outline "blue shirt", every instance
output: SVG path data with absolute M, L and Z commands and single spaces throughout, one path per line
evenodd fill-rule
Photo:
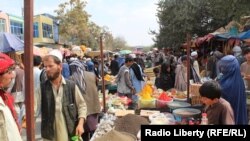
M 68 63 L 63 63 L 62 68 L 63 66 L 62 71 L 62 73 L 63 77 L 68 79 L 70 76 L 70 71 Z

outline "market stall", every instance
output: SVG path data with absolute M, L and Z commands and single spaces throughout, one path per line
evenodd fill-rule
M 104 116 L 98 126 L 96 134 L 92 137 L 91 141 L 96 141 L 105 138 L 111 134 L 121 134 L 121 132 L 124 132 L 130 136 L 136 136 L 138 141 L 141 138 L 138 136 L 140 133 L 140 126 L 144 124 L 173 125 L 192 125 L 197 124 L 198 126 L 201 122 L 201 107 L 195 105 L 200 104 L 199 90 L 200 84 L 187 84 L 188 88 L 186 92 L 179 91 L 172 89 L 168 91 L 164 91 L 160 89 L 155 88 L 152 82 L 148 82 L 143 88 L 141 92 L 138 95 L 138 103 L 137 109 L 128 109 L 129 103 L 133 101 L 126 97 L 120 97 L 116 94 L 110 94 L 107 90 L 104 94 L 100 92 L 100 104 L 107 109 Z M 102 122 L 108 122 L 110 127 L 105 128 L 101 127 Z M 107 115 L 112 115 L 112 118 L 107 118 Z M 132 138 L 127 140 L 137 140 Z M 188 44 L 188 48 L 190 49 L 190 44 Z M 187 65 L 190 66 L 190 61 Z M 187 75 L 191 74 L 188 71 Z M 100 132 L 105 134 L 100 135 Z M 111 121 L 108 119 L 114 119 Z M 119 138 L 118 140 L 123 140 Z

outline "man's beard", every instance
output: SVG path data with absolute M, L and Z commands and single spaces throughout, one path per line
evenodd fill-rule
M 59 77 L 60 73 L 60 71 L 57 72 L 52 75 L 52 76 L 47 74 L 47 76 L 48 80 L 52 81 Z

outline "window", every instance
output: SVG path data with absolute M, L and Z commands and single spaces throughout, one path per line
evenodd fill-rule
M 4 19 L 0 19 L 0 32 L 6 32 L 6 26 L 5 28 L 6 20 Z
M 39 36 L 39 27 L 38 22 L 35 22 L 33 25 L 33 36 L 34 38 L 38 38 Z
M 53 26 L 45 23 L 42 23 L 43 34 L 43 38 L 49 38 L 53 39 L 52 27 Z
M 23 23 L 15 21 L 11 21 L 10 23 L 11 29 L 11 33 L 17 35 L 17 37 L 18 37 L 23 40 Z

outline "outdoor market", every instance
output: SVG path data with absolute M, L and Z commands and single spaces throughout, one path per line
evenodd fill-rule
M 143 126 L 164 128 L 163 134 L 168 134 L 164 130 L 182 127 L 186 129 L 193 127 L 204 130 L 222 128 L 227 128 L 223 125 L 235 125 L 241 129 L 248 130 L 250 123 L 250 16 L 246 16 L 247 12 L 236 18 L 229 18 L 222 24 L 207 26 L 222 21 L 215 15 L 200 20 L 206 22 L 192 29 L 188 25 L 184 28 L 185 24 L 193 20 L 179 17 L 173 18 L 175 22 L 182 19 L 183 23 L 171 23 L 167 14 L 172 7 L 177 14 L 179 10 L 174 8 L 175 4 L 165 0 L 159 1 L 158 6 L 162 8 L 158 14 L 160 28 L 158 33 L 151 29 L 150 34 L 154 35 L 154 44 L 149 46 L 130 46 L 120 37 L 114 38 L 112 33 L 108 27 L 102 27 L 88 20 L 91 16 L 83 10 L 86 4 L 80 0 L 73 0 L 60 4 L 57 17 L 46 13 L 33 16 L 33 0 L 26 0 L 24 4 L 23 18 L 0 11 L 0 141 L 29 141 L 40 140 L 49 141 L 142 141 L 148 133 L 151 137 L 151 132 L 145 133 Z M 195 10 L 200 4 L 205 8 L 213 3 L 205 5 L 196 1 L 192 3 L 188 0 Z M 173 29 L 180 34 L 179 39 L 175 38 L 176 34 L 170 37 Z M 170 27 L 165 21 L 171 24 L 179 25 L 180 29 Z M 185 36 L 179 29 L 185 30 Z M 204 136 L 196 138 L 208 139 Z M 202 31 L 206 28 L 206 32 Z

